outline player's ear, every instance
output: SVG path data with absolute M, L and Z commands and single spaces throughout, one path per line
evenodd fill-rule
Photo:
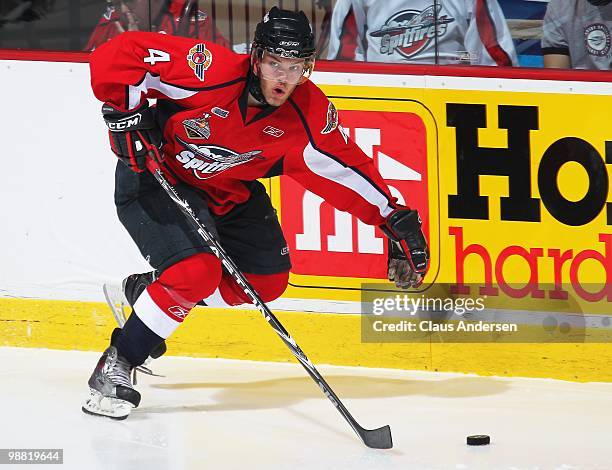
M 251 68 L 251 72 L 256 75 L 257 75 L 257 68 L 258 62 L 257 57 L 256 50 L 254 47 L 251 52 L 250 63 Z

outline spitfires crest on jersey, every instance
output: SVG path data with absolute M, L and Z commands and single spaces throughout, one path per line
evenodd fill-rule
M 436 35 L 440 37 L 446 33 L 448 24 L 454 22 L 454 18 L 444 15 L 440 16 L 442 5 L 430 6 L 422 11 L 414 10 L 403 10 L 390 17 L 380 29 L 372 31 L 369 35 L 376 38 L 380 38 L 380 54 L 390 55 L 396 52 L 405 58 L 411 58 L 417 55 L 433 41 Z
M 337 110 L 331 101 L 330 101 L 328 106 L 326 126 L 324 128 L 321 132 L 321 134 L 328 134 L 335 130 L 338 126 L 339 121 L 338 114 Z
M 210 125 L 208 121 L 211 115 L 207 113 L 203 117 L 197 118 L 193 118 L 183 121 L 183 125 L 186 132 L 187 137 L 191 139 L 208 139 L 211 134 Z
M 187 60 L 188 64 L 200 81 L 204 81 L 205 71 L 211 66 L 213 58 L 211 51 L 209 51 L 203 43 L 200 43 L 191 48 L 187 56 Z
M 606 25 L 602 23 L 592 24 L 586 28 L 584 34 L 585 45 L 589 54 L 600 57 L 606 57 L 610 53 L 612 41 L 611 40 L 611 35 L 610 31 Z
M 196 178 L 203 180 L 211 178 L 229 169 L 243 164 L 255 159 L 263 159 L 262 150 L 257 150 L 240 153 L 230 149 L 215 145 L 200 145 L 186 142 L 176 135 L 176 139 L 185 149 L 176 155 L 176 159 L 181 163 L 183 168 L 187 170 L 191 170 Z

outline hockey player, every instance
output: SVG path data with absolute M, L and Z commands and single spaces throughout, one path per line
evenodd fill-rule
M 121 419 L 140 403 L 140 395 L 131 384 L 130 372 L 158 350 L 199 301 L 211 306 L 237 305 L 251 302 L 230 276 L 222 271 L 221 264 L 146 168 L 147 154 L 161 158 L 164 172 L 203 223 L 210 228 L 264 301 L 274 300 L 286 290 L 290 263 L 285 239 L 270 200 L 258 178 L 286 174 L 339 209 L 351 213 L 368 224 L 380 226 L 389 238 L 388 277 L 402 287 L 419 286 L 428 268 L 429 252 L 417 212 L 398 205 L 372 162 L 346 135 L 339 124 L 335 107 L 308 78 L 314 67 L 315 47 L 311 26 L 303 12 L 296 13 L 273 7 L 257 26 L 250 56 L 239 56 L 224 48 L 196 40 L 150 33 L 126 32 L 95 50 L 90 60 L 92 87 L 97 98 L 105 102 L 101 111 L 109 130 L 111 146 L 117 157 L 115 200 L 119 219 L 157 274 L 131 275 L 125 284 L 125 293 L 134 309 L 122 329 L 117 329 L 89 380 L 91 395 L 83 407 L 84 412 Z M 149 107 L 147 98 L 157 98 L 157 108 Z
M 225 47 L 230 47 L 229 42 L 225 39 L 207 14 L 197 8 L 197 3 L 191 0 L 108 0 L 105 11 L 91 35 L 84 49 L 90 51 L 120 34 L 126 31 L 151 31 L 212 41 Z
M 429 0 L 338 0 L 334 8 L 327 59 L 333 60 L 338 59 L 377 62 L 444 64 L 464 63 L 474 65 L 517 66 L 518 61 L 512 38 L 503 13 L 496 0 L 440 0 L 436 2 Z

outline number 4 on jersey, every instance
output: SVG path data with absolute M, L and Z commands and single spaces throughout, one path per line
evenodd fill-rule
M 157 62 L 168 62 L 171 60 L 170 56 L 167 52 L 159 50 L 153 49 L 148 49 L 149 55 L 143 59 L 145 63 L 149 63 L 152 65 L 156 65 Z

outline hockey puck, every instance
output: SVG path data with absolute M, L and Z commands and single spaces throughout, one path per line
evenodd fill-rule
M 473 435 L 467 437 L 467 445 L 474 446 L 486 445 L 490 444 L 490 436 L 486 435 Z

